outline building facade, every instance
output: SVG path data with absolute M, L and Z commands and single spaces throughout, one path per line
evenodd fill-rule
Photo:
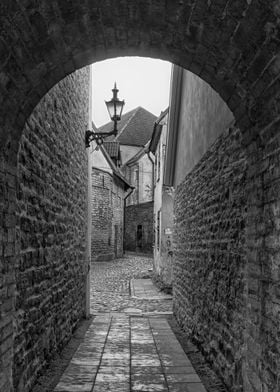
M 152 253 L 153 247 L 153 198 L 154 170 L 154 162 L 150 155 L 148 155 L 148 142 L 147 145 L 140 150 L 128 161 L 122 167 L 122 171 L 124 175 L 135 189 L 133 191 L 126 201 L 125 220 L 125 250 L 148 253 Z
M 136 205 L 153 201 L 153 195 L 154 173 L 154 163 L 153 159 L 148 153 L 148 144 L 144 147 L 143 147 L 128 161 L 121 167 L 122 172 L 127 180 L 129 181 L 134 188 L 134 190 L 131 195 L 127 199 L 126 206 L 132 205 Z
M 112 260 L 123 256 L 124 214 L 124 201 L 126 197 L 132 189 L 115 164 L 118 160 L 119 152 L 119 148 L 118 143 L 110 142 L 109 144 L 105 144 L 96 148 L 95 143 L 92 143 L 90 155 L 91 165 L 91 200 L 92 204 L 91 215 L 91 262 Z
M 130 196 L 126 198 L 125 207 L 125 218 L 124 241 L 125 251 L 152 253 L 153 249 L 153 185 L 154 181 L 153 166 L 153 160 L 147 153 L 148 144 L 151 137 L 156 116 L 141 107 L 139 107 L 123 115 L 121 120 L 118 125 L 119 133 L 113 140 L 120 144 L 121 170 L 127 181 L 132 185 L 134 189 Z M 98 129 L 103 132 L 107 132 L 110 128 L 111 124 L 107 124 Z
M 229 388 L 236 390 L 248 390 L 248 378 L 247 367 L 254 357 L 246 339 L 250 332 L 247 317 L 247 303 L 252 293 L 248 294 L 246 244 L 247 201 L 246 184 L 250 175 L 247 158 L 240 131 L 234 124 L 233 116 L 225 103 L 212 88 L 196 76 L 174 65 L 173 74 L 168 129 L 166 166 L 164 184 L 175 187 L 174 210 L 174 235 L 173 286 L 174 312 L 177 319 L 186 332 L 200 348 Z
M 174 188 L 171 186 L 165 186 L 164 181 L 164 172 L 165 168 L 167 136 L 168 116 L 168 108 L 159 117 L 155 123 L 152 137 L 148 149 L 154 155 L 154 207 L 153 211 L 154 215 L 154 272 L 159 279 L 167 286 L 171 287 L 173 279 L 173 214 Z
M 125 251 L 141 253 L 152 254 L 153 250 L 154 241 L 153 224 L 153 201 L 139 204 L 131 204 L 125 208 L 125 230 L 124 245 Z
M 110 141 L 118 142 L 120 146 L 120 150 L 121 164 L 124 165 L 140 151 L 141 151 L 148 141 L 150 140 L 153 128 L 153 125 L 156 119 L 156 116 L 145 109 L 141 107 L 138 107 L 122 115 L 121 119 L 118 123 L 118 132 L 117 136 L 109 138 Z M 103 132 L 107 132 L 111 131 L 112 124 L 110 122 L 98 128 L 98 131 Z

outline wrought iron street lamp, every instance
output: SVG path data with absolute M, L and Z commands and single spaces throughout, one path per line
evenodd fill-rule
M 118 90 L 115 82 L 114 88 L 112 89 L 113 95 L 112 99 L 109 101 L 105 101 L 105 103 L 111 119 L 114 123 L 114 127 L 112 131 L 110 132 L 95 132 L 88 130 L 86 131 L 85 136 L 85 144 L 86 148 L 90 146 L 90 142 L 94 140 L 98 145 L 102 144 L 103 143 L 103 139 L 112 135 L 116 136 L 118 131 L 117 128 L 117 122 L 120 121 L 123 109 L 125 103 L 124 100 L 119 100 L 118 96 Z

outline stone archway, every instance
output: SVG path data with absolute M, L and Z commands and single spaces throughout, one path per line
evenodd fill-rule
M 248 186 L 249 205 L 248 218 L 248 334 L 247 349 L 252 353 L 257 346 L 256 360 L 248 359 L 248 371 L 261 371 L 263 383 L 269 385 L 274 382 L 270 375 L 279 372 L 279 350 L 275 349 L 279 324 L 277 305 L 279 301 L 279 251 L 277 225 L 279 221 L 279 169 L 278 148 L 279 144 L 280 98 L 280 45 L 279 41 L 280 11 L 279 1 L 225 1 L 206 0 L 172 1 L 143 0 L 135 2 L 125 0 L 121 2 L 89 0 L 77 2 L 71 0 L 47 2 L 27 0 L 23 3 L 6 1 L 0 5 L 1 22 L 0 43 L 1 62 L 0 79 L 0 143 L 2 195 L 0 200 L 2 208 L 2 229 L 13 233 L 15 226 L 14 212 L 16 180 L 16 156 L 24 123 L 36 105 L 48 90 L 67 75 L 84 66 L 103 59 L 124 55 L 136 55 L 165 59 L 192 71 L 206 81 L 220 94 L 234 114 L 238 125 L 243 133 L 243 141 L 247 148 L 250 164 L 250 182 Z M 3 315 L 13 316 L 13 293 L 14 234 L 8 238 L 2 237 L 4 304 Z M 3 342 L 1 351 L 3 363 L 11 360 Z M 267 338 L 260 341 L 260 329 L 265 331 Z M 9 365 L 6 378 L 11 378 L 11 367 Z M 255 390 L 261 387 L 257 384 Z
M 279 73 L 279 6 L 278 2 L 248 1 L 239 2 L 227 1 L 222 2 L 197 0 L 160 2 L 156 1 L 122 2 L 117 4 L 111 1 L 102 2 L 93 0 L 53 2 L 42 1 L 35 3 L 30 0 L 23 4 L 7 2 L 1 4 L 1 119 L 2 130 L 1 135 L 2 147 L 9 140 L 8 136 L 13 128 L 13 139 L 20 136 L 20 131 L 26 119 L 40 99 L 51 87 L 68 74 L 79 68 L 99 60 L 124 55 L 135 55 L 165 59 L 192 71 L 206 81 L 220 94 L 234 114 L 239 126 L 245 130 L 260 119 L 259 128 L 269 124 L 278 115 L 276 101 L 272 100 L 277 94 L 277 77 Z

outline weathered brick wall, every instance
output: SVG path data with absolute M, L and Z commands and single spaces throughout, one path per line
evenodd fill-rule
M 1 300 L 0 325 L 0 341 L 1 345 L 0 352 L 0 391 L 9 391 L 12 384 L 12 368 L 13 346 L 13 328 L 14 306 L 15 276 L 14 270 L 15 260 L 15 211 L 16 189 L 16 168 L 5 156 L 1 156 L 0 161 L 0 255 L 0 263 L 1 267 L 0 274 L 0 296 Z
M 124 188 L 120 181 L 115 177 L 104 171 L 92 167 L 92 242 L 91 249 L 92 261 L 103 261 L 110 260 L 123 255 L 123 206 Z
M 17 253 L 16 270 L 16 301 L 14 355 L 14 383 L 15 391 L 29 391 L 36 377 L 53 354 L 63 346 L 69 338 L 78 321 L 85 313 L 85 282 L 86 266 L 85 261 L 87 182 L 87 158 L 84 145 L 84 134 L 88 112 L 88 93 L 89 69 L 85 68 L 69 76 L 53 88 L 40 102 L 28 120 L 23 133 L 18 154 L 18 174 L 16 238 Z
M 231 129 L 219 137 L 184 181 L 177 189 L 175 198 L 174 273 L 174 309 L 176 317 L 187 332 L 197 343 L 229 386 L 235 385 L 234 391 L 242 391 L 242 366 L 244 366 L 246 311 L 246 286 L 245 282 L 246 262 L 245 234 L 247 163 L 245 152 L 241 145 L 241 136 L 238 129 Z
M 269 1 L 207 1 L 203 0 L 185 1 L 160 1 L 138 2 L 125 0 L 121 4 L 110 1 L 99 2 L 96 7 L 90 2 L 41 1 L 37 2 L 1 1 L 1 18 L 0 138 L 0 150 L 11 156 L 17 152 L 17 143 L 27 118 L 39 100 L 53 85 L 67 74 L 87 64 L 113 56 L 130 54 L 145 56 L 159 57 L 180 65 L 199 75 L 215 89 L 227 103 L 244 135 L 244 141 L 250 151 L 250 186 L 247 190 L 249 205 L 247 248 L 250 259 L 248 274 L 251 278 L 248 311 L 249 346 L 251 352 L 247 391 L 278 391 L 280 370 L 277 334 L 279 330 L 278 293 L 279 246 L 278 187 L 279 148 L 276 135 L 279 131 L 280 100 L 279 75 L 279 0 Z M 13 218 L 6 223 L 5 214 L 9 205 L 9 215 L 14 216 L 14 190 L 9 179 L 15 176 L 15 166 L 8 160 L 8 171 L 5 167 L 0 175 L 6 195 L 0 197 L 5 206 L 2 210 L 3 255 L 2 286 L 4 301 L 1 307 L 1 323 L 13 308 L 12 292 L 14 249 L 14 227 Z M 1 354 L 6 353 L 7 343 L 5 339 L 1 343 Z M 3 357 L 0 365 L 6 367 L 7 359 Z M 260 134 L 262 147 L 258 146 Z M 269 335 L 264 339 L 263 330 Z
M 153 251 L 154 240 L 153 223 L 153 202 L 142 203 L 142 204 L 126 206 L 125 211 L 125 221 L 124 244 L 124 249 L 127 251 L 135 251 L 147 253 L 152 253 Z M 137 246 L 139 243 L 137 245 L 137 228 L 140 224 L 142 227 L 142 234 L 141 247 Z
M 279 198 L 280 192 L 280 134 L 279 130 L 280 122 L 279 120 L 262 130 L 259 137 L 252 141 L 248 149 L 250 162 L 248 174 L 249 184 L 247 188 L 248 200 L 248 226 L 246 230 L 247 240 L 248 268 L 247 266 L 248 284 L 247 333 L 246 339 L 247 349 L 247 361 L 249 370 L 246 374 L 244 391 L 264 391 L 275 392 L 280 390 L 280 338 L 279 334 L 280 328 L 280 217 L 280 202 Z M 279 107 L 267 101 L 271 104 L 270 113 Z

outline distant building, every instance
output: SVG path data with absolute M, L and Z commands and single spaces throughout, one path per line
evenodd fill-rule
M 168 187 L 164 185 L 164 174 L 166 163 L 167 123 L 168 125 L 168 109 L 166 109 L 159 117 L 155 123 L 151 140 L 149 144 L 148 150 L 153 153 L 155 162 L 154 167 L 154 236 L 155 240 L 154 249 L 154 271 L 159 278 L 163 281 L 165 285 L 172 285 L 173 275 L 173 271 L 172 267 L 173 261 L 173 246 L 172 242 L 173 234 L 173 212 L 174 190 L 172 187 Z
M 153 161 L 148 154 L 147 146 L 145 146 L 122 167 L 122 171 L 126 178 L 135 189 L 126 201 L 125 214 L 125 239 L 124 244 L 125 250 L 148 253 L 152 253 L 154 239 L 153 232 Z
M 147 143 L 150 139 L 152 134 L 153 129 L 153 125 L 157 117 L 148 111 L 141 107 L 138 107 L 122 115 L 121 119 L 118 123 L 118 132 L 117 136 L 105 139 L 111 141 L 118 142 L 120 147 L 120 152 L 121 164 L 123 165 L 140 151 Z M 110 132 L 112 129 L 112 122 L 109 122 L 98 129 L 99 132 Z
M 120 149 L 120 154 L 121 170 L 127 181 L 134 187 L 134 192 L 126 199 L 125 218 L 125 235 L 124 242 L 125 250 L 149 253 L 152 253 L 153 245 L 153 161 L 147 154 L 148 143 L 151 138 L 156 117 L 151 113 L 141 107 L 139 107 L 123 115 L 121 120 L 118 124 L 118 135 L 114 138 L 108 140 L 119 143 Z M 110 132 L 112 124 L 108 123 L 97 130 L 103 132 Z
M 123 240 L 124 202 L 125 198 L 133 189 L 117 167 L 120 155 L 118 143 L 113 142 L 105 143 L 97 148 L 94 142 L 92 144 L 90 153 L 91 169 L 92 205 L 91 219 L 92 217 L 91 255 L 92 261 L 106 261 L 121 257 L 123 254 Z
M 143 147 L 131 158 L 121 167 L 122 172 L 131 185 L 134 187 L 134 191 L 128 198 L 126 202 L 126 206 L 132 205 L 136 205 L 153 201 L 153 191 L 154 177 L 153 171 L 154 163 L 152 159 L 148 154 L 148 142 L 145 147 Z

